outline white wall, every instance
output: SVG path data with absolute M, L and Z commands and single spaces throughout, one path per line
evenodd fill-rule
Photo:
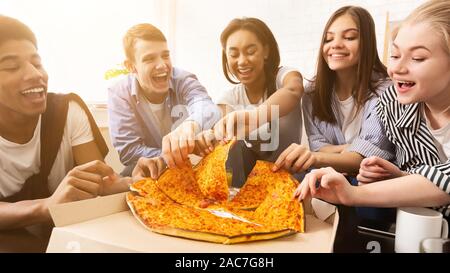
M 166 32 L 167 28 L 162 19 L 162 3 L 166 1 L 154 0 L 130 0 L 124 1 L 114 0 L 0 0 L 0 14 L 17 18 L 27 24 L 36 34 L 38 41 L 39 52 L 43 60 L 43 64 L 49 75 L 49 90 L 59 92 L 75 91 L 84 99 L 89 102 L 98 101 L 106 101 L 106 87 L 108 83 L 104 79 L 104 73 L 115 65 L 123 62 L 124 58 L 122 46 L 122 38 L 128 28 L 135 24 L 145 22 L 152 22 Z
M 195 73 L 207 88 L 213 98 L 216 98 L 230 86 L 223 75 L 221 64 L 221 48 L 219 38 L 221 32 L 232 18 L 245 16 L 260 18 L 268 24 L 277 39 L 280 48 L 282 65 L 297 67 L 306 77 L 310 77 L 314 74 L 317 55 L 323 28 L 330 15 L 339 8 L 346 5 L 358 5 L 367 9 L 373 17 L 376 25 L 377 39 L 380 56 L 383 56 L 383 48 L 386 20 L 386 13 L 389 12 L 391 21 L 402 19 L 425 0 L 346 0 L 254 0 L 172 0 L 176 9 L 172 23 L 176 25 L 173 37 L 168 37 L 175 40 L 173 51 L 173 61 L 175 65 Z

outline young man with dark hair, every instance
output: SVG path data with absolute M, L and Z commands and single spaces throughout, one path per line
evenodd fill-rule
M 47 92 L 48 76 L 42 65 L 37 49 L 37 43 L 35 35 L 25 24 L 13 18 L 0 15 L 0 198 L 0 252 L 44 251 L 52 225 L 48 207 L 56 204 L 86 199 L 126 190 L 131 178 L 121 178 L 103 161 L 108 151 L 107 147 L 88 109 L 82 100 L 74 94 L 56 94 Z M 33 235 L 29 230 L 37 225 L 46 227 L 42 237 Z

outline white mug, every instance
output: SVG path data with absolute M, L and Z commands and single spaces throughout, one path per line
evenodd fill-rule
M 397 209 L 395 245 L 395 252 L 400 253 L 419 253 L 421 241 L 426 238 L 434 237 L 447 238 L 448 234 L 448 224 L 441 213 L 432 209 L 417 207 L 405 207 Z

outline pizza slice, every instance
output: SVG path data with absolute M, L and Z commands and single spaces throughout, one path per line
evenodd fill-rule
M 299 183 L 290 177 L 286 180 L 279 180 L 277 182 L 264 200 L 254 212 L 254 220 L 258 222 L 262 222 L 270 226 L 275 229 L 287 228 L 299 232 L 304 232 L 304 212 L 302 203 L 297 201 L 297 199 L 293 198 L 293 193 Z
M 206 196 L 215 200 L 220 201 L 227 201 L 229 193 L 228 186 L 228 180 L 229 176 L 227 173 L 225 164 L 228 157 L 229 149 L 234 143 L 234 141 L 230 141 L 230 142 L 224 145 L 217 145 L 213 151 L 202 159 L 194 169 L 196 179 L 202 193 Z
M 258 160 L 255 165 L 250 174 L 248 175 L 247 180 L 243 186 L 236 195 L 231 201 L 229 205 L 235 208 L 246 209 L 255 209 L 263 202 L 267 195 L 273 188 L 275 184 L 279 181 L 283 181 L 289 179 L 289 174 L 286 170 L 281 170 L 275 173 L 272 170 L 274 164 L 266 161 Z
M 190 164 L 180 168 L 174 168 L 168 169 L 158 178 L 157 183 L 158 188 L 160 189 L 168 196 L 173 200 L 178 203 L 194 207 L 207 207 L 210 203 L 214 203 L 211 199 L 203 195 L 198 184 L 196 180 L 194 171 Z
M 152 189 L 153 184 L 155 185 L 171 199 L 178 203 L 194 207 L 206 208 L 215 202 L 210 198 L 205 197 L 202 193 L 195 178 L 195 174 L 191 165 L 189 165 L 181 168 L 166 169 L 160 177 L 156 180 L 148 178 L 133 183 L 130 187 L 131 191 L 137 192 L 141 196 L 148 196 Z
M 136 192 L 141 196 L 147 196 L 150 191 L 151 191 L 149 188 L 150 184 L 152 184 L 156 183 L 156 181 L 150 178 L 146 178 L 135 182 L 130 185 L 130 190 L 134 192 Z

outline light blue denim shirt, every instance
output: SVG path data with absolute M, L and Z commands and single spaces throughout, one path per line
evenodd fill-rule
M 377 156 L 390 161 L 394 160 L 394 155 L 395 149 L 393 145 L 386 136 L 384 128 L 376 113 L 376 105 L 379 98 L 375 96 L 368 100 L 362 109 L 363 115 L 361 127 L 358 135 L 346 150 L 356 152 L 365 157 L 373 156 Z M 338 145 L 347 144 L 342 131 L 342 121 L 337 100 L 332 99 L 332 109 L 337 121 L 335 124 L 320 120 L 312 115 L 312 99 L 313 93 L 311 85 L 306 88 L 302 103 L 303 107 L 304 123 L 311 151 L 317 151 L 322 147 L 328 145 Z M 391 84 L 390 80 L 386 79 L 377 86 L 376 93 L 380 96 L 383 91 Z
M 134 74 L 129 74 L 123 79 L 119 81 L 108 89 L 108 108 L 110 132 L 113 145 L 119 153 L 121 162 L 126 166 L 135 164 L 140 157 L 152 157 L 159 156 L 161 152 L 162 140 L 164 136 L 155 117 L 147 114 L 146 107 L 150 107 L 148 101 L 141 99 L 140 92 L 140 87 Z M 196 121 L 200 125 L 201 129 L 209 129 L 220 119 L 221 115 L 220 109 L 213 103 L 206 90 L 200 83 L 195 75 L 191 73 L 173 67 L 172 78 L 169 83 L 169 92 L 164 104 L 164 108 L 171 117 L 173 129 L 183 121 L 188 120 Z

